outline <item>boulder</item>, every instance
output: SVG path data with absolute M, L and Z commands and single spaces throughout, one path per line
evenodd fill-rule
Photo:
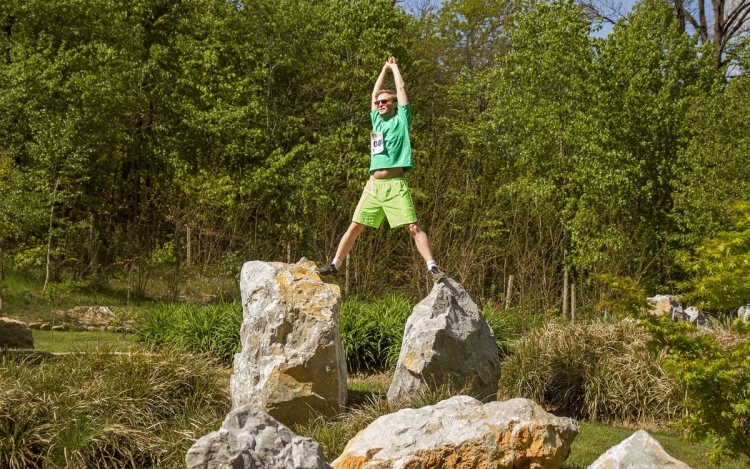
M 684 310 L 685 318 L 693 324 L 697 326 L 708 327 L 708 322 L 706 317 L 696 306 L 690 306 Z
M 34 341 L 31 329 L 27 326 L 24 322 L 8 318 L 0 318 L 0 350 L 6 348 L 34 349 Z
M 638 430 L 632 435 L 607 451 L 588 467 L 588 469 L 616 469 L 620 468 L 657 469 L 663 468 L 676 469 L 690 469 L 689 466 L 666 453 L 660 443 L 643 430 Z
M 281 469 L 324 469 L 329 468 L 320 445 L 312 439 L 300 437 L 255 405 L 246 405 L 230 412 L 226 417 L 220 429 L 201 437 L 188 451 L 184 459 L 188 469 Z
M 750 322 L 750 304 L 743 306 L 738 309 L 738 318 L 745 322 Z
M 678 297 L 670 295 L 657 295 L 646 299 L 651 305 L 651 309 L 650 313 L 657 316 L 660 316 L 664 314 L 668 314 L 673 322 L 683 321 L 688 319 L 679 301 Z
M 340 457 L 333 462 L 334 469 L 420 468 L 425 469 L 450 468 L 535 468 L 559 468 L 570 452 L 570 447 L 580 429 L 574 419 L 553 416 L 531 400 L 519 398 L 501 402 L 483 403 L 469 396 L 457 396 L 420 409 L 405 409 L 378 418 L 349 442 Z
M 240 332 L 242 351 L 234 357 L 234 370 L 230 380 L 230 387 L 234 409 L 249 404 L 258 405 L 283 424 L 303 423 L 318 415 L 334 416 L 340 412 L 347 399 L 347 372 L 339 328 L 340 291 L 338 286 L 322 282 L 315 271 L 315 264 L 303 258 L 298 264 L 270 263 L 255 261 L 244 263 L 240 276 L 240 283 L 243 311 L 243 320 Z
M 387 396 L 389 402 L 397 402 L 423 392 L 445 385 L 460 387 L 465 386 L 468 394 L 483 400 L 494 400 L 497 392 L 500 373 L 500 362 L 494 336 L 491 328 L 463 287 L 452 279 L 446 279 L 435 284 L 430 294 L 415 307 L 406 324 L 399 358 Z
M 76 306 L 65 313 L 66 320 L 72 324 L 78 326 L 104 326 L 109 325 L 112 321 L 116 319 L 116 315 L 109 306 Z

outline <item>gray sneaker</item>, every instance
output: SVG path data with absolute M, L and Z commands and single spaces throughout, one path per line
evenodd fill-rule
M 321 268 L 317 271 L 321 279 L 325 280 L 329 280 L 335 277 L 339 270 L 332 264 L 327 265 Z
M 435 282 L 436 282 L 444 278 L 446 278 L 446 274 L 440 270 L 437 266 L 434 266 L 429 269 L 429 272 Z

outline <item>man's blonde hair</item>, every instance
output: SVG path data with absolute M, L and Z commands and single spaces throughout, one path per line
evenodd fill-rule
M 381 98 L 379 97 L 384 94 L 388 96 L 388 101 L 392 103 L 397 102 L 397 94 L 393 91 L 385 89 L 378 91 L 377 98 Z

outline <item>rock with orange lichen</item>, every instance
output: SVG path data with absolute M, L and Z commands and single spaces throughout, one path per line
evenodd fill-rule
M 340 457 L 333 462 L 333 469 L 434 469 L 451 467 L 457 469 L 520 468 L 543 469 L 559 468 L 570 452 L 570 447 L 579 430 L 577 422 L 569 418 L 553 416 L 532 401 L 522 398 L 483 404 L 470 396 L 457 396 L 434 405 L 416 409 L 406 409 L 380 417 L 348 443 Z
M 338 286 L 321 281 L 315 270 L 315 264 L 303 258 L 296 264 L 272 263 L 253 261 L 244 264 L 239 277 L 243 309 L 243 322 L 240 330 L 242 351 L 234 357 L 234 371 L 231 377 L 230 386 L 234 409 L 249 404 L 258 405 L 280 422 L 289 426 L 295 423 L 302 423 L 319 414 L 331 416 L 339 414 L 347 399 L 347 372 L 339 328 L 340 291 Z
M 410 398 L 417 394 L 435 390 L 446 385 L 465 389 L 465 393 L 482 400 L 495 400 L 500 374 L 500 362 L 493 331 L 464 288 L 457 282 L 451 279 L 445 279 L 436 283 L 429 295 L 416 305 L 407 321 L 398 362 L 387 396 L 389 402 L 394 403 Z

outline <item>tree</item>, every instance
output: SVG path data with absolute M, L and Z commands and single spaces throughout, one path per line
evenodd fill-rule
M 711 0 L 710 5 L 711 10 L 707 10 L 706 0 L 698 0 L 696 4 L 689 0 L 671 0 L 680 25 L 684 30 L 688 24 L 697 31 L 703 44 L 712 44 L 713 67 L 717 70 L 721 69 L 734 58 L 734 54 L 725 54 L 733 40 L 740 41 L 747 41 L 750 28 L 750 0 Z

